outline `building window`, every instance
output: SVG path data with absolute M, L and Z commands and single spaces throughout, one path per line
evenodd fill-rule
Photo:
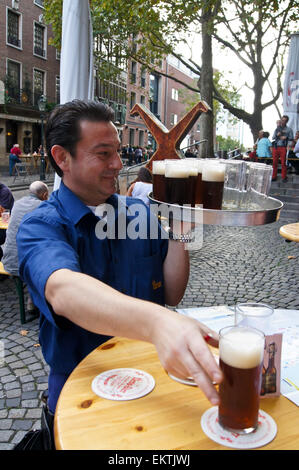
M 137 73 L 136 75 L 137 67 L 137 63 L 133 61 L 131 63 L 131 83 L 134 84 L 136 83 Z
M 178 120 L 178 118 L 177 114 L 173 114 L 172 112 L 171 116 L 170 123 L 172 126 L 177 124 Z
M 129 144 L 132 146 L 134 146 L 135 132 L 135 130 L 131 128 L 129 132 Z
M 20 32 L 20 20 L 21 16 L 17 13 L 14 12 L 10 10 L 7 10 L 7 43 L 14 46 L 19 48 L 21 47 Z
M 39 100 L 40 96 L 44 94 L 45 84 L 45 72 L 35 69 L 34 70 L 34 80 L 33 78 L 34 86 L 34 105 L 37 105 Z
M 160 119 L 160 117 L 158 113 L 159 105 L 159 76 L 155 74 L 151 74 L 150 77 L 150 110 L 154 115 Z
M 145 97 L 146 96 L 142 95 L 140 97 L 140 103 L 144 105 L 145 105 Z
M 141 87 L 145 88 L 146 86 L 146 70 L 143 66 L 141 69 L 141 74 L 140 79 L 141 83 Z
M 44 0 L 34 0 L 34 4 L 35 4 L 40 7 L 43 8 L 44 8 Z
M 144 146 L 144 132 L 145 131 L 141 130 L 139 132 L 139 146 L 142 147 Z
M 21 65 L 20 63 L 9 60 L 7 62 L 7 70 L 6 89 L 8 93 L 9 98 L 14 100 L 18 102 L 20 101 L 21 75 Z
M 60 102 L 60 77 L 58 76 L 56 76 L 56 103 L 59 104 Z
M 132 109 L 136 102 L 136 94 L 135 92 L 131 92 L 130 99 L 130 108 Z
M 177 89 L 173 88 L 172 89 L 171 96 L 173 100 L 178 101 L 179 96 L 178 91 Z
M 46 57 L 45 42 L 45 27 L 37 23 L 34 23 L 34 54 L 44 58 Z

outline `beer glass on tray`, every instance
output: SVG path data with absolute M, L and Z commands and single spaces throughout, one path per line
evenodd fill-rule
M 155 160 L 157 161 L 153 161 L 152 165 L 153 187 L 153 197 L 158 201 L 165 202 L 166 198 L 165 191 L 165 160 Z
M 191 205 L 193 200 L 193 196 L 192 191 L 193 186 L 190 183 L 189 177 L 190 173 L 188 167 L 181 161 L 171 160 L 166 162 L 165 169 L 166 198 L 166 202 L 170 204 L 175 204 L 182 205 L 187 204 Z
M 202 173 L 202 180 L 203 202 L 203 208 L 210 209 L 221 210 L 222 205 L 225 170 L 225 164 L 218 162 L 207 161 L 203 164 Z
M 258 418 L 262 373 L 262 366 L 264 349 L 265 337 L 264 333 L 254 328 L 238 326 L 231 326 L 220 329 L 219 336 L 219 352 L 220 360 L 219 364 L 223 374 L 224 378 L 219 387 L 220 402 L 219 409 L 219 424 L 224 428 L 230 431 L 240 434 L 247 434 L 253 432 L 258 427 Z

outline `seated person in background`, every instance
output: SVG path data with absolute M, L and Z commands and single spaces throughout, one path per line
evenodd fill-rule
M 271 158 L 272 156 L 272 144 L 269 139 L 269 132 L 263 132 L 263 136 L 258 140 L 256 153 L 259 158 Z
M 49 192 L 47 185 L 40 181 L 34 181 L 29 188 L 29 195 L 23 197 L 19 200 L 15 202 L 11 215 L 9 226 L 7 230 L 5 243 L 3 249 L 3 256 L 2 260 L 5 270 L 11 274 L 18 276 L 19 274 L 19 267 L 17 250 L 16 239 L 16 235 L 23 216 L 39 206 L 41 202 L 48 199 Z M 27 303 L 27 310 L 29 313 L 35 310 L 35 308 L 29 295 Z
M 11 148 L 9 156 L 9 175 L 12 176 L 14 167 L 16 163 L 20 163 L 22 161 L 18 158 L 21 153 L 22 153 L 19 147 L 19 144 L 13 144 L 15 145 Z
M 249 152 L 248 156 L 251 162 L 252 161 L 256 161 L 254 162 L 258 161 L 256 150 L 257 150 L 257 144 L 254 144 L 253 146 L 253 150 Z
M 3 211 L 7 210 L 11 211 L 14 204 L 14 198 L 11 191 L 10 190 L 7 186 L 1 183 L 0 184 L 0 215 L 1 215 Z M 2 229 L 0 231 L 0 245 L 3 245 L 5 241 L 6 235 L 6 230 Z M 1 246 L 0 247 L 0 260 L 2 259 L 3 253 Z
M 148 206 L 150 202 L 147 196 L 153 190 L 152 177 L 151 173 L 146 167 L 141 167 L 138 173 L 136 180 L 132 183 L 127 192 L 127 196 L 132 196 L 132 197 L 141 199 Z
M 296 143 L 296 140 L 291 141 L 288 147 L 287 154 L 287 158 L 293 160 L 289 160 L 288 161 L 289 164 L 294 168 L 296 176 L 297 175 L 299 175 L 299 139 L 298 139 Z M 295 139 L 297 134 L 299 138 L 299 132 L 298 130 L 295 135 Z M 292 159 L 296 159 L 298 160 L 294 160 Z
M 195 158 L 196 156 L 191 150 L 190 148 L 186 150 L 185 155 L 186 158 Z

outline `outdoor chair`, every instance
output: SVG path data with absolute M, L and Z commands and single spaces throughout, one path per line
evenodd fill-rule
M 29 168 L 25 162 L 21 162 L 23 163 L 16 163 L 15 166 L 15 173 L 13 183 L 14 183 L 17 178 L 21 178 L 24 180 L 29 177 L 29 173 L 28 170 Z
M 25 310 L 24 293 L 25 285 L 19 276 L 12 275 L 5 270 L 2 262 L 0 262 L 0 275 L 5 275 L 10 276 L 13 278 L 16 288 L 18 294 L 19 302 L 20 314 L 21 322 L 22 324 L 26 323 L 26 314 Z

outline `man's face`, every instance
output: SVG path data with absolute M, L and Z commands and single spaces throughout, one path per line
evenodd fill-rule
M 289 120 L 285 117 L 282 117 L 281 122 L 283 127 L 285 127 L 288 121 Z
M 81 134 L 81 138 L 77 144 L 75 155 L 69 159 L 69 163 L 68 168 L 64 172 L 63 180 L 67 187 L 73 191 L 85 204 L 96 206 L 104 202 L 116 191 L 117 179 L 118 174 L 122 167 L 122 162 L 119 155 L 120 149 L 120 142 L 117 131 L 112 122 L 93 122 L 85 120 L 80 122 Z

